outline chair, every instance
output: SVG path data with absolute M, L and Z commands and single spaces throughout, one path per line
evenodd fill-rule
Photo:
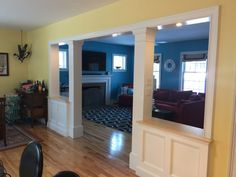
M 37 142 L 33 141 L 28 144 L 24 150 L 21 157 L 19 173 L 20 175 L 18 176 L 23 177 L 42 177 L 43 165 L 43 156 L 42 149 L 41 145 Z
M 0 140 L 3 140 L 4 142 L 5 147 L 7 145 L 6 140 L 6 132 L 5 117 L 5 106 L 6 98 L 4 97 L 2 98 L 0 98 Z
M 74 172 L 70 171 L 62 171 L 58 173 L 54 176 L 52 177 L 81 177 L 79 175 Z

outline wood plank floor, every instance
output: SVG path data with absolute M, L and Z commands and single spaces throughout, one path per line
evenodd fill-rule
M 42 139 L 41 145 L 42 144 L 44 156 L 44 162 L 43 177 L 50 177 L 62 170 L 71 170 L 77 172 L 82 177 L 137 177 L 132 170 L 128 168 L 129 155 L 131 148 L 131 135 L 91 122 L 85 120 L 83 121 L 84 129 L 84 136 L 75 140 L 61 136 L 41 125 L 37 125 L 31 129 L 29 125 L 25 125 L 24 128 L 32 132 Z M 9 173 L 14 177 L 18 177 L 20 156 L 25 146 L 0 152 L 0 158 L 4 163 Z

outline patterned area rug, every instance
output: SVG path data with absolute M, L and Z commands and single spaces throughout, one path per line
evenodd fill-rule
M 127 107 L 111 106 L 91 106 L 87 107 L 84 107 L 82 113 L 84 118 L 109 127 L 117 129 L 121 131 L 127 132 L 130 133 L 132 132 L 132 125 L 131 108 Z
M 24 145 L 28 144 L 31 141 L 35 140 L 39 140 L 39 139 L 32 135 L 20 128 L 16 126 L 12 125 L 6 125 L 7 144 L 7 146 L 4 146 L 4 144 L 3 140 L 0 140 L 0 151 L 9 149 L 18 147 Z

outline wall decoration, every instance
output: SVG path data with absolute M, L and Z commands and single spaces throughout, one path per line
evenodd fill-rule
M 9 74 L 9 68 L 8 57 L 8 53 L 0 53 L 0 76 L 8 76 Z
M 22 44 L 18 45 L 18 53 L 14 53 L 14 55 L 22 64 L 24 60 L 25 59 L 31 56 L 31 49 L 28 49 L 28 44 L 24 44 L 23 46 L 23 39 L 22 35 L 23 37 L 23 33 L 21 30 L 21 43 Z
M 172 72 L 175 68 L 176 67 L 175 63 L 173 59 L 167 59 L 164 64 L 164 69 L 168 72 Z

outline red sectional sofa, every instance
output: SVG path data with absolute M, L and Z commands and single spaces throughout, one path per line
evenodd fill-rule
M 204 120 L 205 95 L 205 94 L 201 93 L 197 94 L 191 91 L 181 91 L 162 89 L 158 89 L 154 91 L 153 96 L 155 104 L 156 109 L 167 110 L 168 110 L 174 113 L 173 114 L 172 120 L 175 122 L 184 124 L 196 127 L 203 128 Z
M 157 109 L 171 111 L 173 116 L 172 116 L 171 120 L 175 122 L 184 124 L 196 127 L 203 128 L 204 120 L 205 95 L 204 93 L 197 93 L 190 91 L 180 91 L 164 89 L 158 89 L 153 92 L 154 104 Z M 121 94 L 118 99 L 118 104 L 121 106 L 132 106 L 133 102 L 133 95 L 125 94 Z M 133 88 L 133 84 L 123 84 L 122 87 Z

